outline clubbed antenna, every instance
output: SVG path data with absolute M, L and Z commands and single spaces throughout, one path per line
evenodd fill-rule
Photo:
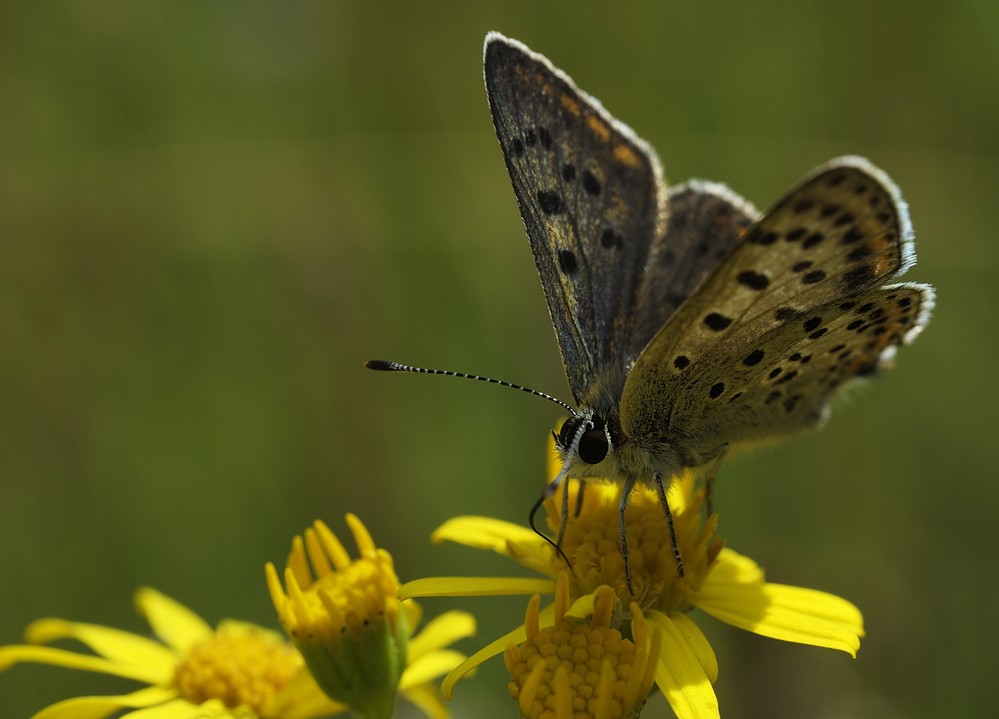
M 422 368 L 385 360 L 370 360 L 365 363 L 366 368 L 377 371 L 400 372 L 447 376 L 480 381 L 494 384 L 522 391 L 532 395 L 537 396 L 557 404 L 574 416 L 578 413 L 566 403 L 546 393 L 537 390 L 513 383 L 483 376 L 448 370 Z

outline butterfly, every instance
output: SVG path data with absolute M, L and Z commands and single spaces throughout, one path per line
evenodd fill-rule
M 890 364 L 897 346 L 911 342 L 926 324 L 935 298 L 931 285 L 911 283 L 888 284 L 914 263 L 913 235 L 906 206 L 895 184 L 880 170 L 860 157 L 840 157 L 813 171 L 762 214 L 722 184 L 693 180 L 667 191 L 656 152 L 548 60 L 521 43 L 494 32 L 487 35 L 484 50 L 484 77 L 492 118 L 540 276 L 571 392 L 577 404 L 555 437 L 563 469 L 545 490 L 551 497 L 567 476 L 608 480 L 622 484 L 620 546 L 631 587 L 623 512 L 630 492 L 639 481 L 656 488 L 669 528 L 679 575 L 684 574 L 665 492 L 670 480 L 689 468 L 706 469 L 710 479 L 728 449 L 793 434 L 821 423 L 837 390 L 855 378 L 871 376 Z

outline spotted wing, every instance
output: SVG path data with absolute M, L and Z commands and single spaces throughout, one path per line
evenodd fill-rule
M 630 347 L 629 360 L 634 360 L 681 305 L 723 260 L 759 214 L 755 208 L 724 185 L 700 180 L 692 180 L 670 189 L 668 196 L 668 217 L 666 235 L 652 246 L 642 275 L 638 292 L 637 307 L 629 337 Z
M 932 288 L 921 284 L 883 286 L 886 281 L 903 273 L 915 260 L 907 209 L 892 181 L 864 159 L 848 157 L 833 161 L 802 181 L 753 225 L 718 269 L 707 279 L 641 353 L 625 385 L 621 411 L 622 428 L 630 438 L 671 442 L 687 464 L 695 464 L 724 445 L 781 435 L 819 422 L 834 390 L 850 378 L 869 374 L 886 363 L 896 346 L 912 340 L 926 322 L 933 299 Z
M 623 376 L 631 321 L 635 311 L 641 274 L 653 240 L 664 233 L 666 197 L 658 161 L 652 149 L 628 128 L 614 119 L 544 57 L 499 34 L 489 33 L 484 47 L 484 75 L 493 121 L 520 208 L 560 346 L 569 384 L 577 402 L 582 402 L 609 372 Z

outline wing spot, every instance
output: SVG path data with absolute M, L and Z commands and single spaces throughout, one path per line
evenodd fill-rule
M 787 233 L 785 239 L 790 242 L 793 242 L 799 240 L 807 234 L 807 229 L 803 227 L 799 227 Z
M 769 286 L 770 282 L 766 275 L 752 270 L 746 270 L 737 275 L 737 280 L 742 284 L 757 291 L 765 289 Z
M 561 214 L 564 210 L 564 204 L 561 196 L 557 192 L 544 190 L 537 193 L 537 200 L 542 211 L 547 215 Z
M 591 195 L 599 195 L 601 191 L 601 184 L 594 174 L 588 170 L 584 170 L 582 177 L 582 182 L 584 190 Z
M 519 138 L 515 138 L 512 144 L 512 149 L 514 154 L 518 157 L 522 157 L 525 151 L 525 147 L 523 142 Z
M 758 348 L 754 350 L 743 359 L 743 364 L 747 366 L 755 366 L 762 360 L 765 354 L 763 350 Z
M 802 279 L 802 284 L 814 284 L 826 279 L 826 273 L 820 269 L 818 270 L 814 270 L 804 275 Z
M 816 316 L 810 319 L 803 324 L 803 327 L 806 332 L 811 332 L 818 328 L 822 323 L 822 317 Z
M 575 254 L 569 250 L 560 250 L 558 253 L 558 259 L 559 267 L 565 275 L 572 275 L 578 270 L 578 263 Z
M 808 199 L 804 199 L 799 201 L 793 206 L 792 210 L 794 214 L 800 214 L 806 212 L 814 207 L 815 203 L 813 200 Z
M 795 309 L 788 307 L 780 307 L 774 313 L 774 318 L 780 322 L 785 322 L 802 315 L 803 313 Z
M 850 252 L 847 256 L 848 261 L 854 262 L 868 257 L 873 254 L 873 250 L 869 245 L 865 244 L 857 247 Z
M 782 371 L 782 367 L 775 367 L 768 375 L 770 379 L 775 379 L 780 375 Z
M 709 397 L 713 399 L 718 398 L 724 391 L 725 387 L 724 383 L 719 382 L 715 384 L 710 388 L 709 393 Z
M 623 237 L 615 232 L 610 228 L 606 228 L 601 235 L 601 245 L 607 249 L 616 249 L 620 250 L 623 246 Z
M 753 234 L 749 241 L 753 244 L 766 245 L 771 245 L 775 243 L 779 237 L 778 233 L 774 231 L 770 231 L 761 235 L 759 232 Z
M 845 212 L 839 216 L 834 222 L 834 227 L 842 227 L 855 221 L 855 216 L 849 212 Z
M 810 260 L 805 260 L 799 262 L 792 266 L 792 272 L 799 273 L 811 267 L 814 263 Z
M 830 204 L 823 207 L 820 212 L 820 218 L 826 219 L 839 212 L 840 210 L 839 206 Z
M 562 167 L 561 171 L 563 179 L 567 182 L 571 182 L 575 180 L 577 175 L 576 167 L 571 163 L 565 163 Z
M 690 362 L 689 358 L 683 355 L 679 355 L 675 357 L 673 363 L 675 368 L 682 370 L 689 366 Z
M 809 334 L 809 339 L 814 340 L 818 339 L 826 334 L 828 330 L 824 326 Z
M 546 127 L 542 126 L 538 126 L 537 131 L 542 146 L 546 149 L 551 149 L 552 145 L 552 136 Z
M 845 233 L 840 240 L 841 245 L 849 245 L 863 239 L 863 235 L 857 227 L 853 226 Z
M 774 385 L 783 384 L 791 381 L 798 376 L 798 370 L 792 370 L 781 377 L 775 381 Z
M 868 264 L 856 266 L 842 275 L 841 282 L 841 286 L 844 292 L 852 292 L 857 291 L 876 279 L 876 275 L 873 268 Z
M 732 322 L 732 318 L 728 317 L 716 312 L 712 312 L 705 316 L 703 319 L 704 324 L 713 331 L 720 331 L 730 326 Z
M 803 241 L 802 246 L 803 249 L 810 249 L 815 246 L 822 242 L 826 238 L 823 234 L 818 232 L 814 232 L 807 238 Z

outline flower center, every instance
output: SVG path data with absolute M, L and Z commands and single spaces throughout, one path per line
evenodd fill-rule
M 712 538 L 718 517 L 713 516 L 702 522 L 701 511 L 703 492 L 694 493 L 683 506 L 673 511 L 675 533 L 686 576 L 679 578 L 667 523 L 657 495 L 648 487 L 634 487 L 624 516 L 634 596 L 643 609 L 654 608 L 663 611 L 688 611 L 692 606 L 690 599 L 703 582 L 722 545 L 721 540 Z M 618 596 L 630 600 L 623 559 L 620 549 L 620 527 L 619 508 L 621 489 L 619 485 L 590 483 L 586 485 L 580 512 L 574 516 L 579 488 L 579 482 L 571 480 L 568 484 L 570 514 L 561 545 L 563 551 L 570 560 L 580 594 L 586 594 L 603 584 L 614 587 Z M 549 526 L 556 534 L 561 520 L 561 498 L 553 498 L 546 503 Z M 553 552 L 552 563 L 555 571 L 564 567 L 564 561 Z
M 192 703 L 199 704 L 210 699 L 220 700 L 228 709 L 245 705 L 260 713 L 267 704 L 295 675 L 303 665 L 303 659 L 293 647 L 273 635 L 243 627 L 226 629 L 224 625 L 216 633 L 192 646 L 175 670 L 175 684 L 181 696 Z
M 288 627 L 289 632 L 300 639 L 306 639 L 301 630 L 338 641 L 342 632 L 356 633 L 385 617 L 387 599 L 393 602 L 397 587 L 392 576 L 373 559 L 359 558 L 341 570 L 320 576 L 311 587 L 303 592 L 302 599 L 307 610 L 308 620 L 303 622 L 300 615 L 298 626 Z
M 510 693 L 518 702 L 522 716 L 528 719 L 617 719 L 635 716 L 643 705 L 652 685 L 660 653 L 660 637 L 654 638 L 650 647 L 643 617 L 634 603 L 636 641 L 624 638 L 620 632 L 608 625 L 616 600 L 613 590 L 605 585 L 594 592 L 593 614 L 588 622 L 570 619 L 564 614 L 569 604 L 567 574 L 561 572 L 556 589 L 554 624 L 541 629 L 539 622 L 540 597 L 536 595 L 529 604 L 525 618 L 526 640 L 519 645 L 509 644 L 504 653 L 504 661 L 513 678 L 508 686 Z

